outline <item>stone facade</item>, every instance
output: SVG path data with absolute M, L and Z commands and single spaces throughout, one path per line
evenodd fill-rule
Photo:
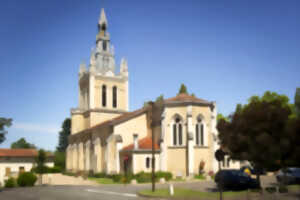
M 112 173 L 123 173 L 127 171 L 134 173 L 151 170 L 152 148 L 153 144 L 155 153 L 155 170 L 171 171 L 174 176 L 192 176 L 198 173 L 201 161 L 205 163 L 204 172 L 217 171 L 218 166 L 213 154 L 218 148 L 216 124 L 217 107 L 215 102 L 208 101 L 184 94 L 180 94 L 174 97 L 147 106 L 129 113 L 128 69 L 126 60 L 122 59 L 119 73 L 115 74 L 114 52 L 108 49 L 110 39 L 107 30 L 107 21 L 103 9 L 99 22 L 99 34 L 97 35 L 96 48 L 92 53 L 88 71 L 85 66 L 81 64 L 79 76 L 79 107 L 71 110 L 72 126 L 72 133 L 69 139 L 69 145 L 67 149 L 67 169 L 71 171 L 88 171 Z M 237 161 L 233 166 L 238 167 Z M 151 139 L 154 134 L 154 141 Z

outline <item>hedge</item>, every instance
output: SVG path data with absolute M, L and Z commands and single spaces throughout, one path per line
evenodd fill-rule
M 4 187 L 7 188 L 12 188 L 16 186 L 16 182 L 15 178 L 10 177 L 9 179 L 5 180 L 5 182 Z
M 25 173 L 20 173 L 17 179 L 17 181 L 18 185 L 22 187 L 29 186 L 34 186 L 34 185 L 37 180 L 37 176 L 31 172 L 23 172 Z

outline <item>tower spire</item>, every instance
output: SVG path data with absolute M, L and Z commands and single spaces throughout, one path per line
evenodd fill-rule
M 106 15 L 103 7 L 101 10 L 101 12 L 99 21 L 99 25 L 101 26 L 105 25 L 107 28 L 107 22 Z

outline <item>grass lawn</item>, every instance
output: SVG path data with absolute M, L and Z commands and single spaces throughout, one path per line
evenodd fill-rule
M 192 198 L 201 198 L 199 199 L 214 198 L 219 197 L 219 193 L 215 192 L 203 192 L 192 190 L 179 188 L 175 188 L 174 191 L 174 196 L 172 197 L 177 197 L 177 198 L 181 197 Z M 139 194 L 148 196 L 157 197 L 171 197 L 169 194 L 169 190 L 167 189 L 157 189 L 154 193 L 150 190 L 144 190 L 139 192 Z M 223 196 L 226 197 L 231 197 L 244 196 L 246 195 L 246 191 L 238 191 L 236 192 L 230 191 L 226 192 L 223 192 Z
M 287 186 L 288 190 L 296 191 L 299 191 L 300 189 L 300 185 L 289 185 Z
M 88 180 L 94 181 L 98 183 L 99 184 L 116 184 L 116 182 L 115 182 L 110 178 L 100 178 L 88 177 Z

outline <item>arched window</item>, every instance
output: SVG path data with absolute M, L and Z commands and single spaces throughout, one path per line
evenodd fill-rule
M 182 126 L 182 121 L 180 117 L 178 115 L 175 119 L 173 126 L 173 145 L 176 146 L 181 146 L 183 145 L 183 141 Z
M 102 106 L 105 107 L 106 107 L 106 85 L 103 85 L 102 88 Z
M 117 88 L 115 85 L 113 88 L 113 100 L 112 104 L 113 102 L 113 107 L 116 108 L 117 106 Z
M 150 158 L 148 156 L 146 159 L 146 168 L 149 168 L 150 166 Z
M 196 127 L 195 134 L 196 132 L 196 140 L 195 142 L 197 146 L 203 146 L 205 145 L 205 141 L 203 140 L 205 140 L 204 129 L 204 125 L 203 120 L 199 117 L 198 116 Z

